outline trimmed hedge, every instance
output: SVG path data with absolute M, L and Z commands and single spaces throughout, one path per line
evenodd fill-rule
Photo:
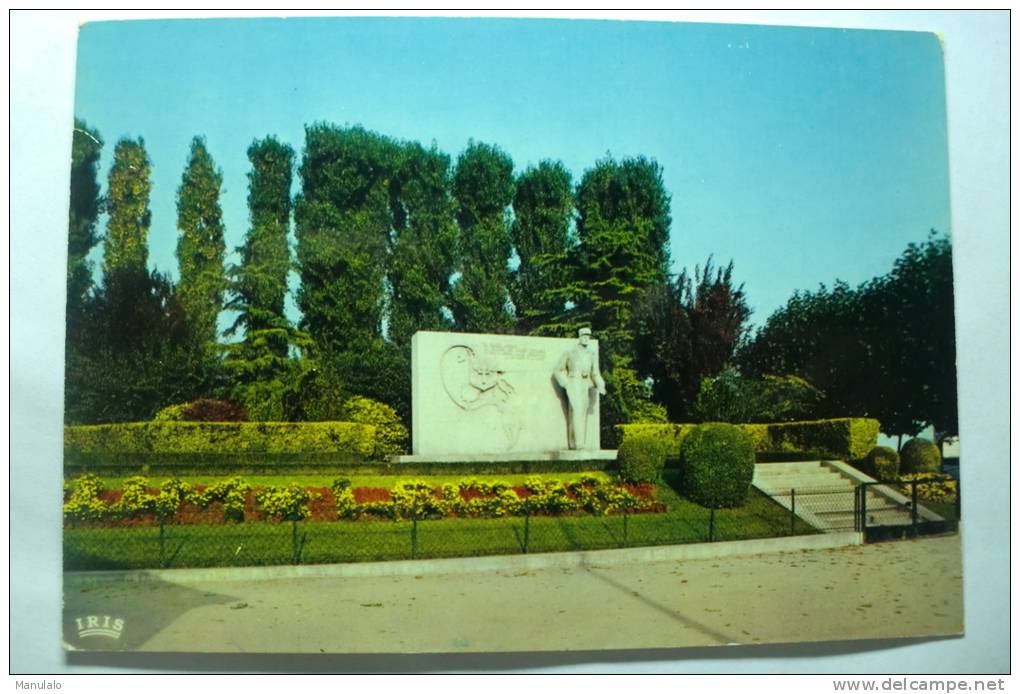
M 740 506 L 745 503 L 752 481 L 755 459 L 752 437 L 737 425 L 722 423 L 708 423 L 693 427 L 684 439 L 680 449 L 681 467 L 681 492 L 696 503 L 709 508 L 730 508 Z
M 649 434 L 635 436 L 631 436 L 621 443 L 618 452 L 618 458 L 622 479 L 632 483 L 649 483 L 657 481 L 660 477 L 664 467 L 668 443 L 660 438 Z
M 876 444 L 879 432 L 879 421 L 868 418 L 842 418 L 801 422 L 735 425 L 750 436 L 754 450 L 759 458 L 806 457 L 836 459 L 851 461 L 862 461 Z M 691 424 L 642 424 L 617 425 L 621 442 L 632 436 L 643 435 L 652 435 L 660 438 L 668 443 L 668 456 L 679 457 L 682 442 L 697 425 Z
M 941 453 L 937 445 L 928 439 L 913 438 L 903 445 L 900 452 L 901 470 L 903 474 L 909 474 L 933 472 L 938 472 L 942 466 Z
M 152 468 L 175 469 L 199 467 L 223 470 L 237 464 L 254 463 L 253 468 L 278 460 L 318 459 L 328 463 L 375 460 L 379 455 L 375 426 L 345 422 L 307 422 L 303 423 L 267 422 L 191 422 L 154 421 L 148 422 L 84 426 L 66 426 L 64 432 L 65 468 Z

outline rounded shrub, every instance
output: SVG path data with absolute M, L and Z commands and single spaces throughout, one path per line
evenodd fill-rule
M 890 480 L 898 477 L 900 468 L 900 456 L 893 448 L 882 446 L 874 446 L 864 460 L 863 471 L 877 480 Z
M 720 508 L 740 506 L 746 501 L 753 475 L 755 458 L 754 447 L 751 437 L 736 425 L 720 423 L 707 423 L 695 427 L 687 434 L 680 447 L 681 471 L 681 492 L 691 500 L 705 507 Z
M 376 442 L 377 453 L 383 455 L 398 455 L 406 453 L 409 435 L 408 431 L 394 409 L 388 405 L 360 396 L 354 396 L 345 401 L 339 413 L 341 420 L 361 424 L 372 425 L 376 427 Z
M 247 412 L 242 406 L 230 401 L 209 399 L 200 399 L 190 402 L 168 406 L 158 411 L 154 417 L 155 421 L 217 422 L 240 422 L 248 420 Z
M 621 477 L 624 481 L 632 483 L 647 483 L 654 482 L 660 477 L 665 464 L 665 460 L 668 450 L 668 441 L 663 437 L 650 434 L 637 434 L 626 438 L 618 447 L 618 459 Z
M 183 416 L 184 410 L 188 407 L 188 403 L 181 403 L 168 406 L 160 410 L 155 414 L 154 419 L 156 421 L 183 421 Z
M 900 452 L 900 459 L 901 463 L 900 470 L 903 474 L 910 474 L 928 472 L 938 472 L 942 466 L 941 454 L 937 445 L 926 439 L 915 438 L 904 444 Z

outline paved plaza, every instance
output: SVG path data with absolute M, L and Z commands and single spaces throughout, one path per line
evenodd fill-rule
M 426 572 L 403 576 L 323 577 L 206 580 L 178 583 L 161 580 L 82 582 L 69 576 L 65 589 L 65 640 L 70 648 L 163 652 L 300 653 L 409 653 L 632 649 L 949 635 L 961 633 L 963 622 L 960 540 L 959 535 L 840 548 L 680 561 L 657 561 L 620 565 L 446 574 Z M 100 635 L 80 637 L 77 620 L 90 615 L 123 620 L 118 638 Z

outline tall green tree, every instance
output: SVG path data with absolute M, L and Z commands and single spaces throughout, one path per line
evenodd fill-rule
M 307 330 L 326 356 L 375 348 L 381 340 L 385 290 L 386 256 L 393 224 L 390 187 L 399 157 L 399 149 L 393 140 L 358 127 L 344 128 L 323 124 L 306 127 L 306 140 L 300 171 L 302 190 L 295 203 L 296 253 L 301 282 L 296 301 L 303 314 L 302 327 Z
M 217 321 L 223 306 L 227 280 L 224 266 L 225 246 L 222 212 L 219 200 L 222 183 L 222 174 L 216 167 L 202 137 L 195 137 L 192 141 L 188 160 L 177 195 L 177 224 L 180 234 L 176 251 L 180 273 L 178 291 L 197 338 L 212 351 L 216 348 L 218 334 Z
M 824 395 L 805 380 L 795 376 L 779 376 L 767 375 L 757 378 L 745 378 L 734 367 L 727 367 L 716 376 L 703 378 L 695 401 L 689 409 L 689 421 L 699 422 L 762 423 L 805 420 L 814 419 L 818 404 Z
M 714 377 L 733 361 L 737 349 L 747 336 L 750 313 L 742 285 L 734 286 L 732 261 L 726 268 L 714 268 L 710 256 L 703 268 L 696 266 L 693 278 L 684 269 L 673 283 L 653 286 L 644 292 L 636 310 L 634 324 L 637 369 L 641 375 L 652 379 L 654 399 L 664 405 L 673 421 L 688 421 L 703 379 Z
M 150 167 L 143 141 L 122 140 L 118 143 L 109 176 L 107 202 L 109 216 L 104 244 L 104 282 L 85 301 L 80 329 L 74 336 L 74 348 L 68 350 L 65 392 L 65 419 L 70 423 L 96 423 L 150 419 L 161 407 L 211 393 L 217 386 L 219 376 L 215 360 L 204 348 L 198 347 L 182 302 L 167 278 L 154 272 L 150 274 L 146 266 L 148 250 Z
M 543 161 L 536 167 L 529 168 L 518 177 L 513 201 L 514 219 L 512 230 L 513 243 L 520 261 L 513 274 L 510 286 L 511 296 L 515 305 L 518 332 L 528 333 L 555 318 L 564 308 L 563 300 L 556 292 L 566 278 L 563 271 L 570 248 L 575 244 L 572 238 L 573 200 L 571 175 L 561 162 Z
M 914 436 L 930 423 L 939 437 L 958 436 L 954 303 L 952 277 L 952 250 L 949 238 L 932 231 L 926 242 L 909 244 L 889 274 L 875 279 L 860 288 L 866 332 L 872 357 L 872 371 L 870 412 L 882 422 L 884 431 L 890 435 Z
M 98 176 L 99 160 L 104 143 L 98 131 L 89 127 L 83 120 L 75 118 L 72 143 L 68 245 L 67 284 L 67 313 L 70 327 L 79 320 L 84 301 L 93 284 L 91 263 L 86 258 L 100 240 L 97 230 L 97 223 L 102 205 Z
M 638 299 L 649 286 L 666 283 L 670 261 L 668 247 L 671 218 L 669 212 L 670 198 L 663 185 L 661 167 L 649 159 L 639 157 L 617 161 L 608 157 L 584 173 L 575 193 L 578 244 L 569 249 L 561 271 L 567 280 L 559 288 L 546 292 L 550 307 L 562 305 L 563 310 L 535 330 L 541 334 L 568 335 L 581 325 L 589 325 L 598 338 L 607 390 L 602 420 L 602 440 L 604 445 L 615 445 L 615 424 L 633 421 L 654 421 L 664 419 L 665 411 L 650 401 L 650 389 L 635 369 L 634 310 Z
M 458 207 L 457 218 L 460 230 L 460 276 L 453 289 L 452 311 L 456 327 L 460 330 L 471 332 L 509 332 L 513 326 L 509 297 L 510 274 L 509 263 L 512 250 L 509 209 L 514 193 L 513 163 L 510 156 L 494 145 L 471 142 L 457 160 L 453 184 Z
M 227 332 L 231 336 L 243 331 L 243 340 L 228 345 L 224 367 L 232 374 L 234 399 L 243 403 L 251 419 L 280 420 L 285 418 L 284 401 L 295 375 L 296 366 L 290 348 L 308 348 L 308 337 L 291 325 L 284 311 L 292 262 L 288 237 L 292 205 L 290 194 L 295 154 L 292 148 L 273 137 L 253 141 L 247 152 L 250 163 L 248 203 L 250 224 L 243 243 L 238 249 L 240 263 L 229 268 L 231 296 L 225 308 L 238 312 L 237 318 Z
M 822 409 L 825 416 L 870 416 L 878 418 L 886 435 L 912 436 L 931 423 L 942 435 L 951 436 L 958 433 L 951 247 L 949 239 L 934 232 L 924 244 L 910 244 L 894 265 L 892 271 L 854 289 L 838 281 L 831 290 L 823 286 L 816 292 L 796 292 L 786 305 L 774 313 L 742 351 L 739 359 L 743 372 L 752 375 L 787 373 L 803 377 L 825 393 Z
M 151 212 L 149 206 L 151 165 L 142 138 L 132 140 L 124 138 L 120 140 L 115 147 L 113 164 L 110 170 L 106 200 L 106 210 L 109 215 L 104 243 L 103 276 L 108 290 L 112 290 L 121 276 L 133 277 L 147 273 L 148 245 L 148 233 L 151 222 Z
M 573 253 L 573 279 L 563 290 L 573 305 L 573 321 L 589 323 L 612 354 L 633 356 L 633 336 L 632 320 L 634 305 L 644 288 L 667 281 L 669 262 L 668 240 L 671 220 L 669 212 L 670 197 L 664 189 L 660 165 L 640 156 L 618 162 L 610 158 L 600 161 L 584 174 L 576 192 L 578 246 Z
M 419 330 L 447 330 L 452 325 L 444 310 L 450 303 L 451 277 L 456 269 L 458 232 L 455 203 L 452 197 L 452 177 L 450 157 L 433 146 L 428 150 L 415 142 L 402 144 L 399 170 L 391 188 L 394 228 L 391 236 L 387 267 L 387 278 L 390 290 L 388 321 L 388 337 L 393 344 L 406 348 L 412 335 Z
M 869 416 L 873 414 L 868 406 L 869 394 L 875 387 L 875 375 L 869 337 L 864 330 L 866 319 L 860 292 L 841 282 L 836 282 L 831 289 L 822 285 L 816 292 L 796 292 L 786 304 L 771 315 L 739 355 L 738 360 L 743 375 L 789 374 L 801 377 L 826 394 L 819 413 L 823 416 Z

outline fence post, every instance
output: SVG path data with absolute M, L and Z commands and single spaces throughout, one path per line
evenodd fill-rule
M 299 564 L 299 553 L 297 535 L 297 520 L 292 518 L 291 520 L 292 534 L 292 564 Z
M 911 479 L 911 520 L 912 532 L 915 537 L 917 536 L 917 524 L 918 520 L 917 503 L 917 479 Z
M 416 559 L 417 553 L 417 531 L 418 509 L 417 500 L 415 500 L 412 505 L 412 517 L 411 540 L 411 559 Z
M 527 554 L 529 551 L 530 529 L 530 502 L 525 498 L 524 505 L 524 518 L 525 522 L 524 526 L 524 530 L 523 553 Z
M 790 494 L 791 499 L 790 520 L 790 535 L 793 535 L 795 531 L 796 507 L 796 502 L 795 489 L 791 487 Z
M 866 533 L 867 525 L 867 492 L 868 490 L 867 483 L 861 484 L 860 507 L 861 526 L 860 530 L 862 533 Z
M 165 534 L 164 519 L 161 517 L 159 521 L 159 568 L 166 568 L 165 563 Z
M 624 548 L 629 547 L 629 514 L 630 506 L 629 502 L 624 504 L 623 511 L 623 544 Z
M 713 543 L 715 532 L 714 534 L 715 520 L 715 509 L 713 506 L 710 510 L 709 525 L 709 536 L 708 541 Z

